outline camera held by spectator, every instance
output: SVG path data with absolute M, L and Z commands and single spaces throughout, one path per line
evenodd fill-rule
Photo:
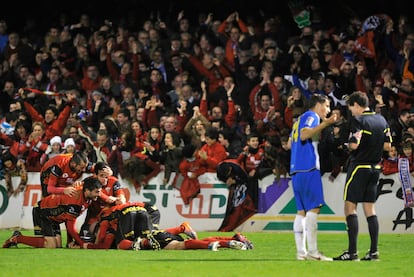
M 81 111 L 77 114 L 80 120 L 85 120 L 88 115 L 89 117 L 90 113 L 88 110 L 84 109 L 81 109 L 83 110 L 79 110 Z

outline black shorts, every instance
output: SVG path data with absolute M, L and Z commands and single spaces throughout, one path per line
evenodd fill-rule
M 138 237 L 142 237 L 149 233 L 153 229 L 151 221 L 148 213 L 145 208 L 137 206 L 131 206 L 133 207 L 128 207 L 121 211 L 120 211 L 118 219 L 118 230 L 116 238 L 116 242 L 118 243 L 122 240 L 125 239 L 133 241 Z
M 144 207 L 147 211 L 150 217 L 153 228 L 154 229 L 158 230 L 159 228 L 160 216 L 160 212 L 156 206 L 149 203 L 143 203 L 145 204 Z
M 58 235 L 61 236 L 61 234 L 60 223 L 58 223 L 54 221 L 47 218 L 39 207 L 34 207 L 33 210 L 33 221 L 38 223 L 40 226 L 41 230 L 40 235 L 51 237 L 54 237 Z M 34 234 L 39 235 L 39 232 Z
M 179 235 L 174 235 L 170 233 L 163 230 L 156 230 L 152 232 L 153 237 L 159 242 L 160 246 L 162 249 L 166 247 L 170 242 L 175 240 L 178 241 L 184 241 L 184 239 Z M 153 249 L 151 248 L 147 248 L 151 250 Z
M 377 186 L 381 170 L 380 166 L 376 165 L 351 165 L 348 170 L 347 175 L 344 191 L 344 200 L 349 201 L 353 203 L 359 203 L 364 202 L 375 203 L 377 198 Z

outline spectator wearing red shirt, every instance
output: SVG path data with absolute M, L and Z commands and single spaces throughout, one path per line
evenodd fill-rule
M 181 54 L 187 57 L 189 61 L 195 68 L 197 72 L 208 80 L 208 93 L 211 94 L 215 93 L 219 86 L 222 86 L 224 81 L 224 77 L 231 75 L 229 71 L 222 65 L 215 61 L 212 53 L 203 53 L 201 60 L 195 56 L 187 54 Z
M 16 124 L 14 136 L 10 136 L 4 133 L 0 132 L 0 138 L 3 145 L 10 147 L 9 150 L 12 155 L 18 159 L 26 159 L 28 152 L 28 148 L 25 144 L 28 142 L 29 136 L 32 128 L 30 124 L 27 120 L 18 120 Z
M 260 146 L 259 137 L 256 133 L 251 133 L 247 139 L 247 144 L 244 148 L 242 154 L 241 152 L 237 159 L 237 163 L 243 166 L 247 172 L 248 176 L 252 177 L 256 175 L 256 170 L 264 158 L 264 149 Z
M 398 150 L 396 146 L 394 144 L 387 153 L 386 157 L 382 160 L 382 172 L 384 175 L 388 175 L 397 173 L 399 172 L 398 165 Z
M 234 58 L 240 50 L 240 42 L 244 40 L 247 34 L 249 34 L 248 29 L 244 22 L 240 18 L 238 12 L 234 12 L 228 16 L 225 21 L 221 23 L 218 29 L 218 33 L 220 34 L 220 41 L 225 40 L 225 58 L 234 69 Z M 227 29 L 229 34 L 226 33 Z
M 197 159 L 200 159 L 201 165 L 205 168 L 206 172 L 216 172 L 216 168 L 218 164 L 222 161 L 227 158 L 226 150 L 222 144 L 218 141 L 218 130 L 212 127 L 206 131 L 205 144 L 201 147 L 196 156 Z
M 113 49 L 113 40 L 108 40 L 106 44 L 107 47 L 106 62 L 107 69 L 113 81 L 120 86 L 121 90 L 127 87 L 131 87 L 135 90 L 137 89 L 138 73 L 139 72 L 138 67 L 139 59 L 137 58 L 137 54 L 135 54 L 132 63 L 127 60 L 127 56 L 124 50 L 117 50 Z
M 206 86 L 205 82 L 201 82 L 202 96 L 200 104 L 200 110 L 201 114 L 205 117 L 211 122 L 217 120 L 222 120 L 226 123 L 227 127 L 233 127 L 236 122 L 236 118 L 237 116 L 234 103 L 231 95 L 234 88 L 234 82 L 227 91 L 227 107 L 228 109 L 226 114 L 223 113 L 223 108 L 218 105 L 213 105 L 210 110 L 207 98 L 207 93 Z
M 72 94 L 67 94 L 67 103 L 63 109 L 60 113 L 52 106 L 48 106 L 46 109 L 44 116 L 43 116 L 28 102 L 24 100 L 24 107 L 32 119 L 33 122 L 38 121 L 43 123 L 45 127 L 46 138 L 49 139 L 53 138 L 55 136 L 60 136 L 63 132 L 66 126 L 68 118 L 69 118 L 72 106 L 77 104 L 75 99 L 76 95 Z M 24 90 L 23 89 L 19 90 L 20 95 L 24 95 Z
M 104 129 L 99 129 L 96 134 L 96 141 L 93 141 L 93 140 L 88 133 L 83 130 L 83 128 L 78 128 L 79 136 L 80 136 L 86 140 L 90 145 L 93 149 L 94 154 L 91 154 L 91 160 L 94 162 L 105 162 L 106 164 L 108 157 L 109 157 L 112 150 L 113 143 L 108 134 L 108 131 Z
M 26 158 L 26 167 L 29 172 L 39 172 L 41 168 L 40 160 L 43 154 L 45 153 L 49 146 L 47 137 L 46 137 L 44 124 L 40 122 L 33 122 L 32 127 L 32 132 L 29 137 L 26 143 L 26 146 L 28 150 L 28 154 Z
M 99 69 L 97 65 L 93 63 L 89 63 L 84 70 L 83 75 L 84 76 L 81 80 L 81 88 L 85 91 L 87 92 L 88 98 L 90 98 L 93 91 L 99 89 L 101 83 L 102 77 L 100 73 Z

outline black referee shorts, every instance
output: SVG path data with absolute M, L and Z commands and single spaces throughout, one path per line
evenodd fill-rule
M 377 187 L 378 181 L 381 171 L 380 165 L 364 164 L 359 165 L 351 166 L 348 170 L 344 192 L 344 200 L 349 201 L 353 203 L 359 203 L 364 202 L 375 203 L 377 198 Z

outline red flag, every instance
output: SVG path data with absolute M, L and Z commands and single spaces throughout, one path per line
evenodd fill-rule
M 357 51 L 361 53 L 364 57 L 371 58 L 375 59 L 376 55 L 375 50 L 374 39 L 373 41 L 374 35 L 374 31 L 371 30 L 364 33 L 360 36 L 356 38 L 355 43 L 355 47 Z
M 243 168 L 233 160 L 225 160 L 217 166 L 217 177 L 224 182 L 230 177 L 236 181 L 236 183 L 229 186 L 229 193 L 225 217 L 218 231 L 225 232 L 232 231 L 257 212 L 258 183 L 257 179 L 249 178 Z
M 191 199 L 195 198 L 200 192 L 200 184 L 197 178 L 191 179 L 187 177 L 184 177 L 184 178 L 179 189 L 180 191 L 181 197 L 185 205 L 191 204 L 190 203 Z
M 376 34 L 381 35 L 384 33 L 385 27 L 388 23 L 392 22 L 392 19 L 386 14 L 376 14 L 366 18 L 363 23 L 361 28 L 355 41 L 355 46 L 357 51 L 361 53 L 364 57 L 369 58 L 376 59 L 376 47 L 374 38 Z
M 256 213 L 256 210 L 254 202 L 248 191 L 247 187 L 245 185 L 237 185 L 234 189 L 230 189 L 229 194 L 229 200 L 227 206 L 226 214 L 220 227 L 218 231 L 223 232 L 227 232 L 232 231 Z

